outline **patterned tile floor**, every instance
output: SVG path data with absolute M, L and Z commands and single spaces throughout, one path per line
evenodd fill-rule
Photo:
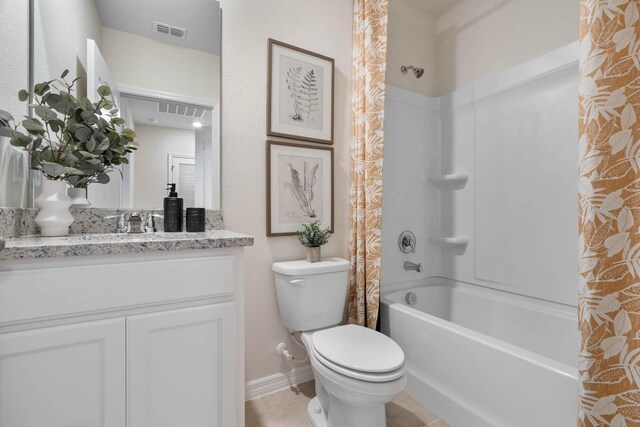
M 315 396 L 315 382 L 311 381 L 299 385 L 295 388 L 285 390 L 250 401 L 245 403 L 246 427 L 312 427 L 307 417 L 306 410 L 308 402 Z M 386 406 L 387 421 L 387 427 L 450 427 L 446 423 L 406 394 L 402 393 Z

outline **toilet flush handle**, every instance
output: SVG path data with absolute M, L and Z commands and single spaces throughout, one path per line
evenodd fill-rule
M 305 279 L 294 279 L 290 281 L 290 283 L 298 286 L 302 286 L 306 281 Z

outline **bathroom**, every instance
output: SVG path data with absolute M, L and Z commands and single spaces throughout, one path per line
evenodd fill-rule
M 330 426 L 335 427 L 640 426 L 640 382 L 637 235 L 637 101 L 639 17 L 637 2 L 628 0 L 222 0 L 1 0 L 0 5 L 0 381 L 0 427 L 71 426 Z M 117 128 L 90 113 L 81 120 L 97 120 L 115 141 L 131 148 L 115 168 L 109 156 L 107 179 L 92 166 L 63 164 L 68 184 L 37 145 L 35 158 L 22 148 L 32 146 L 3 125 L 9 116 L 41 135 L 31 116 L 46 123 L 49 112 L 33 105 L 37 83 L 59 78 L 68 69 L 67 81 L 81 77 L 71 93 L 97 103 L 107 84 Z M 96 176 L 87 188 L 77 185 L 79 171 Z M 319 229 L 294 234 L 317 218 Z M 307 80 L 295 76 L 297 60 Z M 61 196 L 71 207 L 54 207 Z M 167 184 L 176 184 L 176 195 L 167 193 Z

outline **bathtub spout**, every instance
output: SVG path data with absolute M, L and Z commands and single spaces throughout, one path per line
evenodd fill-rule
M 422 272 L 422 270 L 423 268 L 421 263 L 411 263 L 413 262 L 406 261 L 404 264 L 404 269 L 408 271 L 414 270 L 414 271 L 418 272 Z

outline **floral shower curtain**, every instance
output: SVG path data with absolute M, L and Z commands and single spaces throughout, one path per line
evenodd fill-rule
M 381 249 L 383 130 L 384 111 L 388 0 L 354 0 L 353 48 L 352 71 L 352 109 L 351 186 L 350 253 L 351 267 L 348 300 L 349 299 L 348 313 L 350 322 L 376 329 L 378 316 Z
M 639 0 L 581 0 L 580 96 L 580 167 L 579 171 L 580 275 L 579 319 L 581 342 L 579 361 L 580 386 L 578 426 L 600 426 L 623 427 L 640 426 L 640 141 L 640 25 Z

